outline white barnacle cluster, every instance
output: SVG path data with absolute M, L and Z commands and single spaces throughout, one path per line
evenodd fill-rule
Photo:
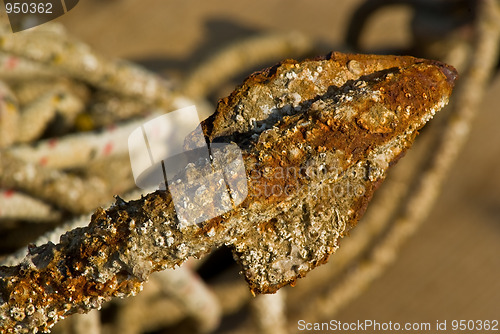
M 25 310 L 19 307 L 12 307 L 10 311 L 10 316 L 15 320 L 19 322 L 23 321 L 25 317 Z
M 158 235 L 154 237 L 154 242 L 155 246 L 156 246 L 160 247 L 164 245 L 165 240 L 164 239 L 161 235 Z
M 185 259 L 187 255 L 189 250 L 186 244 L 182 243 L 178 245 L 176 249 L 176 255 L 179 257 L 177 258 Z
M 175 239 L 174 238 L 172 235 L 172 231 L 170 229 L 167 229 L 163 232 L 163 236 L 167 247 L 169 247 L 173 244 Z
M 207 236 L 210 237 L 214 237 L 216 234 L 215 228 L 211 228 L 207 233 Z
M 145 235 L 149 233 L 150 231 L 151 226 L 152 228 L 153 223 L 150 218 L 147 221 L 140 223 L 137 225 L 136 226 L 136 230 L 139 235 Z
M 292 71 L 285 73 L 285 77 L 290 81 L 291 81 L 297 78 L 297 74 L 293 71 Z
M 375 102 L 380 102 L 383 94 L 380 90 L 372 90 L 371 93 L 371 99 Z
M 434 117 L 437 111 L 441 109 L 448 104 L 448 97 L 443 97 L 436 105 L 429 110 L 429 112 L 424 114 L 421 121 L 422 123 L 423 124 L 424 124 Z
M 315 68 L 316 69 L 307 67 L 302 69 L 303 70 L 299 72 L 298 77 L 303 80 L 306 81 L 313 83 L 317 83 L 319 75 L 322 73 L 323 69 L 321 65 L 319 65 Z
M 319 61 L 315 64 L 311 63 L 306 66 L 301 66 L 297 64 L 290 65 L 286 72 L 280 74 L 280 79 L 285 79 L 279 84 L 283 84 L 285 88 L 286 87 L 293 91 L 295 91 L 298 85 L 300 84 L 311 87 L 313 90 L 317 90 L 319 92 L 325 89 L 325 84 L 321 76 L 323 73 L 323 67 L 324 61 Z

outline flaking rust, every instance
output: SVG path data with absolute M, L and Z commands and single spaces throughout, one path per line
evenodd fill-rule
M 420 128 L 448 102 L 457 74 L 453 68 L 443 63 L 409 57 L 358 55 L 333 53 L 326 57 L 300 62 L 288 60 L 251 76 L 228 97 L 220 101 L 216 113 L 202 124 L 210 142 L 234 142 L 241 148 L 247 177 L 248 196 L 236 209 L 198 225 L 185 226 L 179 223 L 169 192 L 158 191 L 131 202 L 117 201 L 113 208 L 96 210 L 88 227 L 74 230 L 62 236 L 59 245 L 48 244 L 30 249 L 24 261 L 18 266 L 0 268 L 0 332 L 47 330 L 58 320 L 70 314 L 100 307 L 103 301 L 115 296 L 121 297 L 136 293 L 152 272 L 180 265 L 190 256 L 200 257 L 214 247 L 226 244 L 232 248 L 253 293 L 273 293 L 284 285 L 291 284 L 328 258 L 338 247 L 338 241 L 361 217 L 373 193 L 386 176 L 386 171 L 410 146 Z M 195 179 L 205 164 L 185 172 Z M 229 146 L 222 154 L 230 158 L 234 153 Z M 210 200 L 214 192 L 209 188 L 203 201 Z M 214 159 L 213 163 L 230 160 Z

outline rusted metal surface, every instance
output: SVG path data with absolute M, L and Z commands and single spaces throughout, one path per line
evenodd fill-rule
M 214 116 L 203 122 L 205 133 L 211 142 L 234 142 L 242 149 L 248 185 L 248 196 L 236 209 L 200 225 L 184 226 L 178 222 L 170 194 L 164 191 L 157 191 L 138 200 L 127 202 L 119 200 L 109 210 L 99 209 L 93 215 L 89 226 L 71 231 L 62 236 L 59 245 L 49 244 L 31 248 L 21 265 L 0 268 L 0 320 L 2 332 L 47 330 L 60 319 L 73 313 L 90 311 L 112 297 L 122 297 L 137 293 L 152 272 L 182 264 L 189 257 L 200 257 L 212 248 L 225 244 L 232 247 L 253 293 L 272 293 L 284 285 L 291 284 L 328 258 L 338 247 L 338 240 L 362 215 L 374 191 L 383 180 L 390 165 L 396 162 L 410 146 L 420 128 L 448 102 L 457 74 L 453 68 L 442 63 L 409 57 L 333 54 L 326 57 L 298 62 L 289 60 L 251 76 L 227 98 L 221 101 Z

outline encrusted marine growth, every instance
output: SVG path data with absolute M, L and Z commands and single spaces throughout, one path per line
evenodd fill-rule
M 88 227 L 71 231 L 62 236 L 59 245 L 49 244 L 29 248 L 27 256 L 19 266 L 0 267 L 0 321 L 2 332 L 47 330 L 58 320 L 70 314 L 101 307 L 102 302 L 114 296 L 124 296 L 136 293 L 152 272 L 180 265 L 190 256 L 199 257 L 215 246 L 225 244 L 232 247 L 253 293 L 271 293 L 301 277 L 328 258 L 338 247 L 338 239 L 359 220 L 375 190 L 385 178 L 387 169 L 409 148 L 419 129 L 448 101 L 456 76 L 455 69 L 442 63 L 409 57 L 358 55 L 332 53 L 326 57 L 300 62 L 289 60 L 252 75 L 228 97 L 220 101 L 216 113 L 202 124 L 210 142 L 234 142 L 242 150 L 249 194 L 236 209 L 200 224 L 188 226 L 179 223 L 169 191 L 157 191 L 135 201 L 127 202 L 119 200 L 110 209 L 97 209 Z M 193 178 L 204 169 L 190 167 L 188 172 Z M 204 195 L 209 202 L 215 191 L 206 188 Z M 230 148 L 221 154 L 232 155 Z M 206 166 L 202 160 L 199 167 Z

